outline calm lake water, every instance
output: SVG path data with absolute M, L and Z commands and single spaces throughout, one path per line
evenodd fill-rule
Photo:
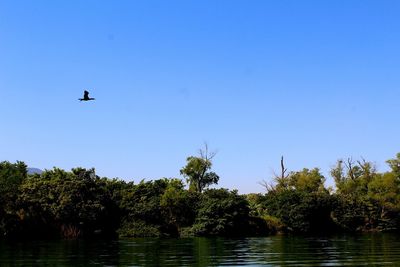
M 50 241 L 16 243 L 0 242 L 0 266 L 144 266 L 211 266 L 234 265 L 270 266 L 400 266 L 400 236 L 391 234 L 369 234 L 354 236 L 340 236 L 325 238 L 319 238 L 276 236 L 261 238 L 251 238 L 235 239 L 213 238 L 163 239 L 136 239 L 112 241 Z

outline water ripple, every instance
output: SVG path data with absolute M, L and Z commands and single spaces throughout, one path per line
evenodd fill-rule
M 50 242 L 0 243 L 0 266 L 158 266 L 297 266 L 400 266 L 400 236 L 387 234 L 367 234 L 369 235 L 346 236 L 338 236 L 327 238 L 312 238 L 284 236 L 275 236 L 260 238 L 227 239 L 217 238 L 157 239 L 144 238 L 114 241 L 56 241 Z

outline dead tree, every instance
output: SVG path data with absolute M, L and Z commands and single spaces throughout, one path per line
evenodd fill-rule
M 273 182 L 269 182 L 265 180 L 262 180 L 262 181 L 258 183 L 265 188 L 267 192 L 276 191 L 277 187 L 283 187 L 285 188 L 289 186 L 287 182 L 287 178 L 289 177 L 289 174 L 286 174 L 287 170 L 287 168 L 285 168 L 284 161 L 284 157 L 282 156 L 280 161 L 281 171 L 280 175 L 279 175 L 274 172 L 273 171 L 274 179 L 274 184 Z

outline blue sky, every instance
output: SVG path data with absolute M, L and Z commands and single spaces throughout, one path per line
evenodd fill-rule
M 204 142 L 218 152 L 214 162 L 214 169 L 220 176 L 219 186 L 238 189 L 243 193 L 264 191 L 258 182 L 271 179 L 273 170 L 279 171 L 279 161 L 282 154 L 289 170 L 320 167 L 330 185 L 329 169 L 339 158 L 362 157 L 375 162 L 381 172 L 387 169 L 385 161 L 399 152 L 400 40 L 400 1 L 238 1 L 70 1 L 0 1 L 0 111 L 1 117 L 0 160 L 25 161 L 29 166 L 47 169 L 57 166 L 66 169 L 79 166 L 88 168 L 95 167 L 98 175 L 136 181 L 166 177 L 178 177 L 188 155 L 195 155 Z M 88 89 L 96 102 L 78 102 L 84 89 Z

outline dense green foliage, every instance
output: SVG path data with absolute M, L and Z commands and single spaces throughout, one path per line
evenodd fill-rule
M 200 192 L 200 193 L 207 187 L 212 184 L 218 183 L 219 177 L 216 173 L 210 171 L 212 164 L 209 160 L 199 157 L 187 157 L 187 165 L 181 169 L 180 173 L 184 176 L 189 184 L 189 189 L 193 191 Z
M 1 162 L 0 165 L 0 237 L 8 234 L 15 229 L 18 225 L 18 215 L 17 213 L 18 207 L 16 204 L 17 199 L 20 194 L 20 189 L 21 185 L 27 176 L 27 166 L 22 162 L 18 162 L 14 164 L 7 162 Z
M 41 174 L 28 175 L 26 165 L 22 162 L 0 162 L 0 236 L 7 238 L 74 238 L 99 236 L 103 237 L 192 236 L 223 236 L 264 235 L 279 232 L 308 233 L 325 233 L 337 231 L 397 231 L 400 227 L 400 153 L 395 158 L 387 161 L 391 171 L 378 173 L 372 163 L 365 161 L 339 160 L 330 172 L 335 181 L 336 190 L 324 188 L 325 178 L 318 169 L 306 169 L 286 174 L 282 164 L 283 174 L 275 179 L 275 183 L 268 186 L 265 194 L 239 195 L 237 191 L 224 189 L 207 189 L 208 185 L 218 182 L 218 175 L 210 171 L 212 164 L 208 157 L 189 157 L 181 172 L 188 181 L 188 189 L 181 179 L 174 178 L 170 179 L 164 178 L 152 181 L 142 181 L 136 184 L 117 179 L 101 178 L 95 175 L 95 169 L 77 168 L 67 171 L 56 168 L 45 171 Z
M 195 235 L 206 235 L 231 236 L 243 234 L 243 231 L 248 228 L 249 209 L 245 197 L 237 195 L 237 191 L 229 191 L 226 189 L 209 189 L 202 194 L 199 200 L 196 219 L 192 229 Z

